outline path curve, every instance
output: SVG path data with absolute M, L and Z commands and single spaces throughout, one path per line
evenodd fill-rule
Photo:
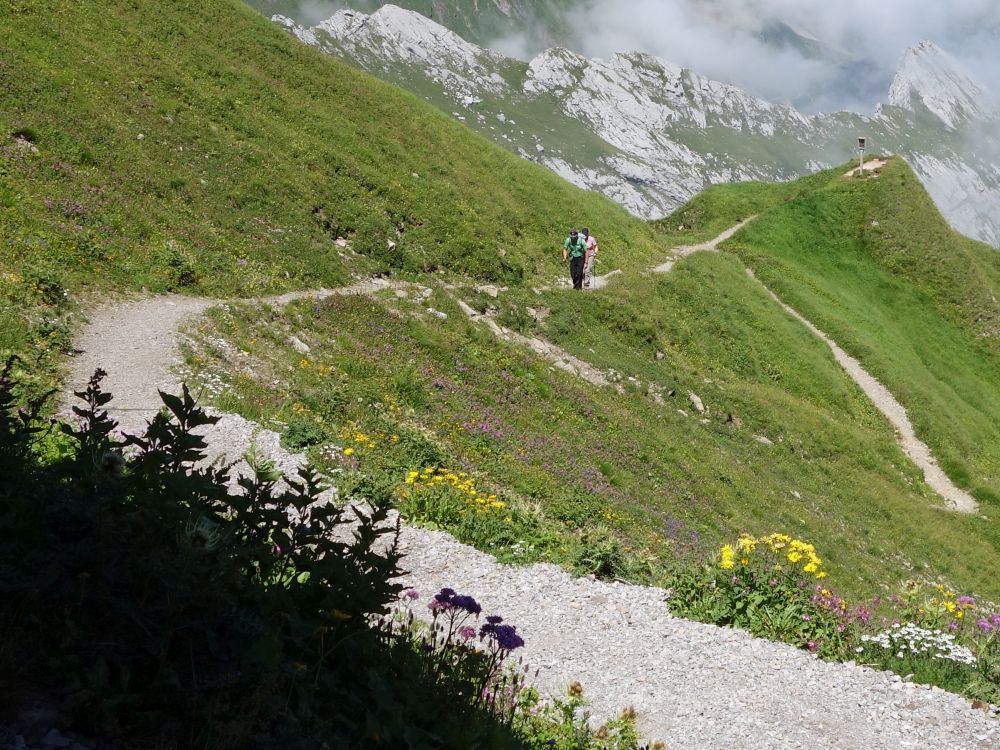
M 179 348 L 181 326 L 211 308 L 227 302 L 226 300 L 175 295 L 162 295 L 153 297 L 125 300 L 101 305 L 90 312 L 88 323 L 74 342 L 79 354 L 72 360 L 63 402 L 66 406 L 72 399 L 72 390 L 83 389 L 98 366 L 108 373 L 101 386 L 115 397 L 107 409 L 124 430 L 141 428 L 162 406 L 157 389 L 175 393 L 180 390 L 180 382 L 171 370 L 181 363 Z M 283 306 L 294 300 L 308 298 L 323 299 L 332 295 L 367 294 L 389 287 L 391 283 L 383 278 L 366 279 L 344 287 L 291 292 L 279 295 L 242 300 L 247 302 Z
M 964 513 L 978 513 L 978 503 L 971 495 L 955 485 L 940 467 L 929 447 L 917 437 L 905 409 L 885 386 L 864 369 L 859 360 L 849 355 L 827 335 L 797 311 L 782 300 L 756 277 L 749 267 L 746 271 L 748 276 L 758 282 L 772 298 L 790 315 L 795 318 L 829 346 L 837 362 L 858 385 L 879 411 L 883 414 L 893 427 L 902 450 L 922 471 L 927 484 L 943 498 L 950 509 Z
M 756 219 L 757 215 L 752 215 L 726 230 L 713 239 L 696 245 L 682 246 L 672 249 L 673 256 L 665 262 L 650 269 L 654 273 L 665 273 L 670 271 L 676 262 L 697 252 L 717 252 L 719 244 L 729 239 L 749 223 Z
M 668 593 L 662 589 L 576 578 L 554 565 L 507 566 L 441 532 L 404 526 L 401 541 L 407 573 L 401 582 L 422 592 L 420 611 L 430 595 L 446 585 L 477 598 L 488 613 L 502 614 L 525 638 L 524 661 L 538 670 L 536 686 L 560 695 L 571 680 L 583 683 L 595 718 L 608 719 L 627 706 L 635 707 L 642 735 L 666 741 L 671 748 L 801 748 L 809 750 L 894 750 L 898 748 L 987 750 L 1000 744 L 1000 723 L 954 694 L 908 683 L 897 676 L 848 664 L 828 664 L 792 647 L 757 639 L 740 630 L 720 628 L 671 617 L 664 603 Z M 144 409 L 159 403 L 155 387 L 170 386 L 169 363 L 177 360 L 178 326 L 216 301 L 164 297 L 118 304 L 97 310 L 79 340 L 91 359 L 78 361 L 71 385 L 86 380 L 92 362 L 109 370 L 109 387 L 123 386 L 122 396 Z M 303 459 L 282 449 L 278 435 L 234 415 L 224 415 L 221 424 L 206 435 L 212 450 L 238 458 L 254 441 L 261 453 L 289 472 Z M 310 295 L 305 293 L 279 298 L 284 301 Z

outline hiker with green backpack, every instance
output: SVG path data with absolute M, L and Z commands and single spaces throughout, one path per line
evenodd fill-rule
M 563 261 L 569 263 L 571 277 L 574 289 L 582 291 L 583 285 L 585 256 L 587 251 L 587 242 L 574 227 L 563 244 Z

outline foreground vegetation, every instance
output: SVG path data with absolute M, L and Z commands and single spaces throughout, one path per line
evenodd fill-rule
M 638 748 L 633 715 L 626 714 L 602 728 L 589 727 L 579 718 L 584 699 L 577 689 L 563 701 L 543 701 L 508 657 L 524 644 L 515 628 L 492 616 L 480 623 L 481 605 L 447 589 L 431 598 L 435 629 L 421 630 L 399 615 L 397 525 L 388 521 L 389 499 L 375 483 L 355 486 L 350 507 L 321 502 L 328 481 L 307 467 L 296 477 L 282 477 L 267 461 L 252 459 L 254 475 L 239 480 L 239 493 L 228 492 L 229 468 L 203 467 L 205 441 L 191 430 L 218 421 L 198 407 L 188 393 L 163 396 L 165 407 L 141 435 L 121 434 L 105 411 L 112 397 L 101 390 L 98 370 L 74 410 L 79 421 L 52 423 L 40 417 L 45 400 L 24 395 L 9 360 L 0 374 L 0 574 L 6 604 L 0 614 L 0 695 L 5 696 L 2 723 L 34 712 L 66 729 L 117 741 L 124 747 L 231 748 L 309 747 L 368 748 Z M 52 726 L 21 724 L 20 732 L 41 734 Z

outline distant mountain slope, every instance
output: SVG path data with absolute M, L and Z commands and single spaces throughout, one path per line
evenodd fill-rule
M 807 117 L 789 106 L 777 105 L 647 54 L 623 53 L 606 60 L 591 60 L 565 49 L 554 48 L 524 64 L 476 46 L 421 15 L 388 4 L 370 16 L 345 10 L 316 26 L 306 28 L 286 18 L 275 18 L 301 39 L 425 97 L 500 144 L 545 165 L 579 185 L 605 193 L 641 217 L 663 216 L 709 184 L 747 179 L 782 180 L 839 163 L 851 156 L 857 135 L 867 135 L 870 149 L 906 156 L 953 226 L 967 234 L 1000 247 L 1000 172 L 992 155 L 1000 150 L 1000 118 L 993 94 L 962 71 L 952 58 L 928 41 L 906 52 L 887 104 L 872 118 L 845 112 Z

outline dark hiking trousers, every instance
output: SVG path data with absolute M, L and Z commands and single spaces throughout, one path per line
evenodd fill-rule
M 581 255 L 580 257 L 574 257 L 570 258 L 570 273 L 574 289 L 582 289 L 584 274 L 585 258 Z

